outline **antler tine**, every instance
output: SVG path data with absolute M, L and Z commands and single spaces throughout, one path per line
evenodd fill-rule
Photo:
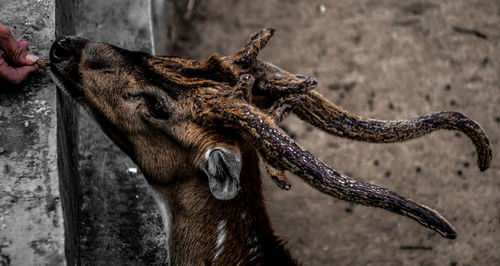
M 235 62 L 241 64 L 247 64 L 249 65 L 253 63 L 257 57 L 257 56 L 261 49 L 263 49 L 269 40 L 273 36 L 275 29 L 271 27 L 268 27 L 257 32 L 252 35 L 245 46 L 238 52 L 230 58 Z
M 277 168 L 273 166 L 268 162 L 264 161 L 265 166 L 267 171 L 271 178 L 279 188 L 286 190 L 290 190 L 291 189 L 291 185 L 285 175 L 284 171 Z
M 478 156 L 478 165 L 481 171 L 488 169 L 492 158 L 492 148 L 487 135 L 480 125 L 466 116 L 458 112 L 448 111 L 427 114 L 415 117 L 407 120 L 395 121 L 385 121 L 369 119 L 354 115 L 333 104 L 316 92 L 309 92 L 302 95 L 300 100 L 295 99 L 293 113 L 303 120 L 331 134 L 355 140 L 379 143 L 385 143 L 400 142 L 420 137 L 440 129 L 444 129 L 461 131 L 469 137 L 475 145 Z
M 205 124 L 214 121 L 223 122 L 226 126 L 247 132 L 266 164 L 272 165 L 272 169 L 285 169 L 295 174 L 320 191 L 340 199 L 370 206 L 379 207 L 411 218 L 423 225 L 436 231 L 447 238 L 455 238 L 456 234 L 450 224 L 435 211 L 429 208 L 417 204 L 385 188 L 352 179 L 332 169 L 308 152 L 300 147 L 275 125 L 274 121 L 254 107 L 241 101 L 237 101 L 233 98 L 224 99 L 221 94 L 214 94 L 213 90 L 207 89 L 206 93 L 202 93 L 196 105 L 201 113 L 200 122 Z M 280 175 L 277 180 L 280 181 Z

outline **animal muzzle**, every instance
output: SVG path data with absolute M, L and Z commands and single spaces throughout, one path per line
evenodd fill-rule
M 77 99 L 81 97 L 82 93 L 80 87 L 78 84 L 81 78 L 78 70 L 82 52 L 86 45 L 89 41 L 84 39 L 72 36 L 66 36 L 57 39 L 53 43 L 50 50 L 50 69 L 54 80 L 57 84 L 59 88 L 68 93 L 74 98 Z
M 79 59 L 82 50 L 85 46 L 88 41 L 84 39 L 73 36 L 65 36 L 57 39 L 53 43 L 50 50 L 50 61 L 54 64 L 58 64 L 68 62 L 72 59 Z

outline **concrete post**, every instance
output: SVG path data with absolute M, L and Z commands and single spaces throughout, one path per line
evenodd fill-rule
M 60 193 L 63 208 L 65 233 L 65 247 L 66 261 L 68 265 L 80 265 L 79 258 L 78 240 L 79 210 L 78 184 L 79 180 L 78 167 L 78 154 L 77 150 L 78 144 L 78 120 L 79 112 L 76 102 L 59 90 L 57 90 L 57 154 L 58 158 L 57 163 L 59 177 Z M 55 34 L 57 38 L 64 35 L 73 35 L 76 33 L 74 19 L 73 15 L 74 11 L 74 0 L 55 0 Z
M 64 223 L 57 165 L 56 133 L 57 129 L 56 106 L 56 89 L 46 70 L 40 70 L 21 86 L 0 85 L 0 265 L 66 265 L 64 247 Z M 30 50 L 35 54 L 43 58 L 47 58 L 49 48 L 55 36 L 55 0 L 23 1 L 0 1 L 0 20 L 9 27 L 16 37 L 28 41 Z

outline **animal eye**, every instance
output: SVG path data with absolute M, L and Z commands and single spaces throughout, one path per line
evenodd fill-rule
M 166 100 L 163 96 L 153 95 L 146 95 L 145 99 L 149 112 L 150 115 L 156 119 L 167 120 L 171 117 L 172 112 Z

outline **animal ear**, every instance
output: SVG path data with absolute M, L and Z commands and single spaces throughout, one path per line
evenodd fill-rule
M 201 166 L 202 170 L 207 174 L 211 192 L 216 199 L 225 200 L 233 199 L 238 193 L 240 189 L 239 181 L 239 177 L 241 169 L 241 156 L 236 152 L 223 147 L 216 147 L 207 151 L 204 156 L 205 164 Z

